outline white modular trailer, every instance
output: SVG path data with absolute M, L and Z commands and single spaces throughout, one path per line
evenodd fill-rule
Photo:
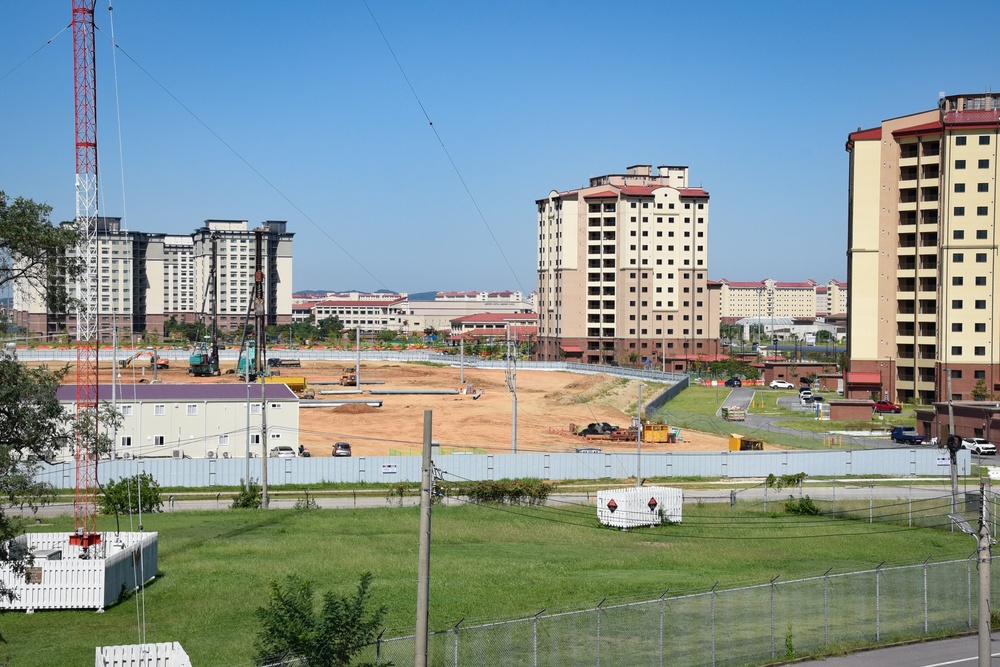
M 12 601 L 0 598 L 0 609 L 21 610 L 28 612 L 45 609 L 89 609 L 102 610 L 117 602 L 123 591 L 130 592 L 156 577 L 158 562 L 158 533 L 123 532 L 119 533 L 101 533 L 101 543 L 85 551 L 80 547 L 69 544 L 69 533 L 28 533 L 15 538 L 12 551 L 30 552 L 34 558 L 24 577 L 17 576 L 8 569 L 0 569 L 0 581 L 18 596 Z
M 597 491 L 597 513 L 599 521 L 605 525 L 626 528 L 657 525 L 663 523 L 680 523 L 682 519 L 683 494 L 681 489 L 661 486 L 649 486 L 645 487 L 611 489 Z
M 178 642 L 165 642 L 161 643 L 108 646 L 96 648 L 95 667 L 191 667 L 191 662 L 186 653 Z

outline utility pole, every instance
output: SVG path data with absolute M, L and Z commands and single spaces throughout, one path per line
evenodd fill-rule
M 267 422 L 266 417 L 267 406 L 266 395 L 265 370 L 263 360 L 265 309 L 264 286 L 264 277 L 262 257 L 262 244 L 264 229 L 258 228 L 254 230 L 255 236 L 255 277 L 253 304 L 255 319 L 255 330 L 254 371 L 261 386 L 261 446 L 262 468 L 261 473 L 262 509 L 269 509 L 268 482 Z M 249 377 L 249 358 L 247 360 L 246 372 Z
M 517 454 L 517 406 L 516 383 L 516 346 L 514 342 L 511 338 L 511 328 L 508 322 L 507 327 L 506 362 L 506 377 L 507 387 L 511 394 L 512 398 L 512 428 L 511 433 L 512 441 L 512 454 Z
M 355 375 L 356 387 L 360 389 L 361 381 L 360 371 L 361 359 L 360 330 L 360 322 L 356 330 L 356 370 Z
M 952 394 L 952 376 L 950 368 L 945 368 L 948 397 L 949 435 L 946 441 L 946 445 L 949 451 L 952 496 L 951 511 L 953 513 L 957 512 L 958 483 L 957 470 L 957 451 L 960 449 L 961 445 L 955 435 L 954 422 L 954 416 Z
M 464 337 L 460 339 L 460 383 L 464 384 L 465 380 L 464 379 Z
M 424 410 L 421 504 L 419 539 L 418 580 L 415 649 L 415 667 L 428 667 L 428 636 L 431 526 L 431 502 L 433 471 L 433 464 L 431 459 L 432 435 L 432 410 Z
M 991 607 L 990 603 L 991 585 L 991 540 L 987 510 L 990 491 L 990 481 L 988 476 L 980 479 L 980 517 L 978 539 L 979 598 L 978 611 L 978 667 L 991 667 Z
M 642 393 L 642 385 L 640 380 L 638 391 L 637 416 L 637 431 L 636 440 L 637 448 L 636 471 L 636 484 L 637 488 L 642 486 L 641 467 L 641 445 L 643 428 Z

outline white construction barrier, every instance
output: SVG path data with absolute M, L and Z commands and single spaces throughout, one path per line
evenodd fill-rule
M 597 513 L 599 521 L 605 525 L 626 528 L 657 525 L 663 523 L 680 523 L 682 519 L 682 511 L 683 495 L 681 489 L 661 486 L 644 487 L 603 490 L 597 492 Z
M 12 552 L 30 553 L 34 556 L 33 563 L 23 576 L 17 576 L 8 569 L 0 569 L 0 581 L 17 595 L 14 600 L 0 599 L 0 609 L 23 610 L 30 613 L 37 609 L 89 609 L 102 610 L 114 604 L 123 593 L 132 593 L 139 585 L 155 578 L 158 564 L 158 533 L 125 532 L 121 533 L 101 533 L 101 543 L 86 550 L 69 543 L 69 533 L 27 533 L 14 539 L 11 548 Z
M 190 659 L 179 643 L 176 642 L 96 647 L 95 667 L 191 667 Z

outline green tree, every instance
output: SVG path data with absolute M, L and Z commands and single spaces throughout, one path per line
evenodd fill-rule
M 392 330 L 386 329 L 378 332 L 377 339 L 383 342 L 387 343 L 391 343 L 395 341 L 397 337 L 397 333 Z
M 288 576 L 284 587 L 271 580 L 267 606 L 258 608 L 255 615 L 261 624 L 255 643 L 255 664 L 266 665 L 297 658 L 310 667 L 347 667 L 358 652 L 373 641 L 386 613 L 386 606 L 372 607 L 370 588 L 372 577 L 370 571 L 361 575 L 357 591 L 352 597 L 346 597 L 327 592 L 322 597 L 320 609 L 316 610 L 314 585 L 296 575 Z
M 51 490 L 47 483 L 37 481 L 36 474 L 42 460 L 50 460 L 54 457 L 57 447 L 71 437 L 71 429 L 65 418 L 65 412 L 56 397 L 56 389 L 68 369 L 32 368 L 18 362 L 16 355 L 4 352 L 0 356 L 0 433 L 4 433 L 0 445 L 0 494 L 7 506 L 22 505 L 35 509 L 48 498 Z M 12 552 L 10 540 L 25 531 L 22 517 L 7 515 L 0 507 L 0 564 L 18 576 L 22 576 L 26 565 L 23 554 Z M 0 582 L 0 596 L 12 599 L 14 593 Z
M 160 486 L 149 473 L 142 473 L 117 481 L 109 479 L 103 486 L 99 501 L 100 511 L 105 514 L 151 513 L 161 511 L 163 503 L 161 497 Z
M 987 387 L 984 379 L 980 378 L 976 383 L 971 391 L 972 399 L 978 401 L 984 401 L 990 399 L 991 395 Z

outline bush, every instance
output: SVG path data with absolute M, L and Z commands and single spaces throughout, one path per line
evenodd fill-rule
M 514 479 L 512 480 L 482 481 L 459 485 L 453 487 L 458 495 L 466 495 L 471 502 L 511 505 L 540 505 L 544 503 L 552 489 L 540 479 Z
M 810 498 L 808 495 L 797 500 L 793 497 L 789 497 L 785 504 L 785 512 L 790 514 L 810 516 L 817 516 L 821 514 L 820 510 Z
M 102 514 L 123 514 L 144 512 L 149 513 L 162 511 L 162 503 L 159 485 L 149 473 L 142 473 L 116 481 L 110 478 L 102 487 L 103 492 L 99 498 L 99 506 Z
M 293 505 L 293 509 L 298 510 L 309 510 L 320 509 L 317 501 L 309 496 L 308 491 L 306 491 L 304 498 L 297 499 Z
M 238 494 L 233 497 L 233 502 L 230 509 L 259 509 L 262 505 L 262 490 L 255 480 L 250 480 L 249 484 L 245 483 L 245 479 L 241 479 L 241 488 Z

